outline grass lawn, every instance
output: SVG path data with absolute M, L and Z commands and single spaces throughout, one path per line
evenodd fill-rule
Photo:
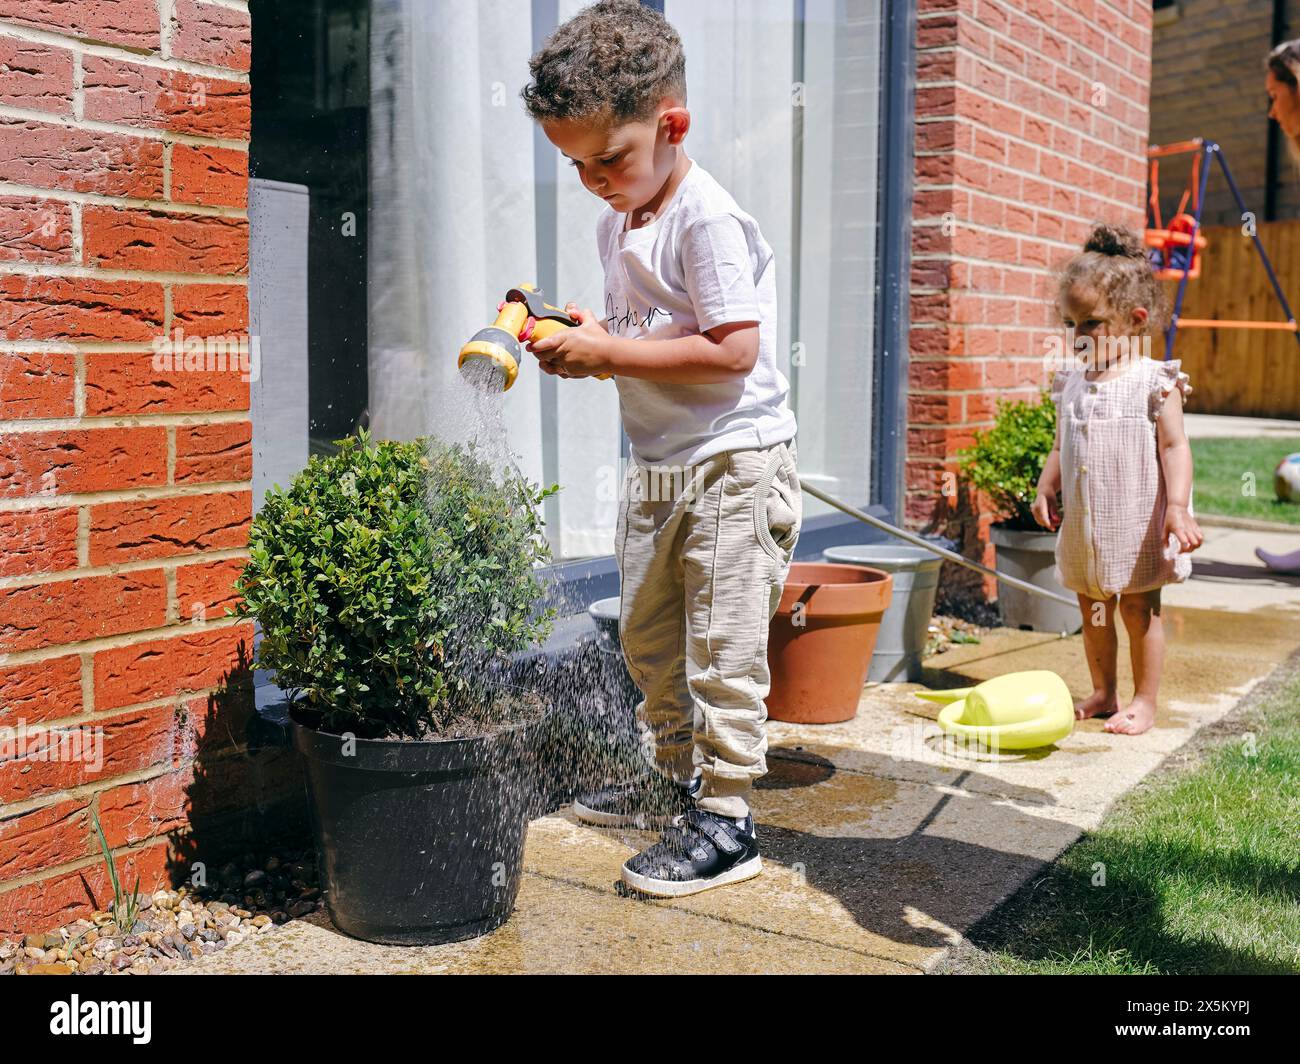
M 1095 832 L 1084 836 L 1055 864 L 969 933 L 976 950 L 960 952 L 945 970 L 969 973 L 1148 974 L 1251 974 L 1300 972 L 1300 703 L 1300 660 L 1283 666 L 1285 679 L 1256 703 L 1208 730 L 1202 755 L 1189 766 L 1156 774 L 1122 799 Z M 1092 885 L 1101 864 L 1105 870 L 1105 885 Z
M 1300 526 L 1300 504 L 1281 503 L 1276 500 L 1273 488 L 1273 471 L 1279 460 L 1290 453 L 1300 452 L 1300 438 L 1211 438 L 1190 440 L 1194 463 L 1193 504 L 1197 512 L 1270 521 Z M 1255 497 L 1243 496 L 1243 473 L 1254 473 Z

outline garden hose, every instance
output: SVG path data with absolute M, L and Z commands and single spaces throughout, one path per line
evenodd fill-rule
M 853 507 L 827 494 L 807 483 L 801 483 L 802 491 L 846 514 L 916 546 L 934 553 L 948 560 L 989 576 L 1024 591 L 1057 601 L 1077 608 L 1078 601 L 1007 575 L 934 544 Z

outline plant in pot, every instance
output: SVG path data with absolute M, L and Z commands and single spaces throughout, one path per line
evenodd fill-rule
M 974 445 L 958 453 L 959 468 L 967 481 L 988 495 L 1002 519 L 991 526 L 991 538 L 996 548 L 996 570 L 1058 594 L 1071 595 L 1054 576 L 1056 534 L 1039 526 L 1031 514 L 1039 476 L 1055 442 L 1056 408 L 1046 389 L 1037 402 L 999 400 L 993 427 L 977 434 Z M 1078 631 L 1083 621 L 1078 606 L 1068 606 L 1002 583 L 998 593 L 1004 625 L 1041 631 Z
M 537 505 L 548 495 L 514 473 L 501 476 L 474 449 L 429 440 L 375 442 L 365 431 L 340 441 L 337 454 L 312 457 L 287 490 L 271 490 L 251 527 L 248 561 L 235 585 L 243 599 L 235 613 L 261 624 L 256 665 L 274 671 L 276 684 L 290 694 L 295 746 L 303 753 L 327 909 L 339 929 L 370 941 L 405 944 L 452 941 L 484 933 L 507 919 L 517 894 L 531 788 L 533 740 L 545 707 L 540 698 L 507 683 L 509 658 L 548 635 L 555 611 L 541 606 L 545 589 L 536 567 L 549 556 Z

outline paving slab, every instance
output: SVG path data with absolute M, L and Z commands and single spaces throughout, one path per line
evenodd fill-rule
M 867 685 L 854 720 L 829 727 L 771 723 L 769 768 L 753 800 L 766 869 L 760 877 L 734 887 L 669 902 L 624 897 L 617 883 L 620 864 L 655 836 L 582 826 L 565 810 L 530 825 L 518 910 L 504 927 L 476 941 L 437 947 L 390 947 L 361 942 L 334 930 L 324 913 L 297 920 L 177 970 L 175 974 L 376 972 L 469 973 L 521 972 L 792 972 L 919 973 L 1101 818 L 1109 806 L 1203 727 L 1219 718 L 1300 644 L 1300 594 L 1278 605 L 1203 608 L 1220 599 L 1215 583 L 1193 575 L 1185 601 L 1165 607 L 1168 649 L 1156 727 L 1140 737 L 1110 736 L 1099 721 L 1085 721 L 1055 747 L 1029 754 L 979 755 L 942 745 L 933 719 L 939 707 L 913 697 L 916 689 L 966 686 L 1006 672 L 1044 668 L 1057 670 L 1077 698 L 1091 690 L 1080 638 L 996 628 L 977 644 L 959 645 L 927 659 L 922 684 Z M 1126 637 L 1120 630 L 1121 697 L 1131 690 Z M 1219 557 L 1231 558 L 1241 545 L 1228 544 Z
M 1205 525 L 1202 529 L 1206 541 L 1193 555 L 1193 574 L 1186 582 L 1166 586 L 1162 592 L 1162 601 L 1172 606 L 1182 605 L 1238 613 L 1270 608 L 1300 612 L 1300 576 L 1279 574 L 1263 565 L 1253 553 L 1257 546 L 1274 553 L 1288 553 L 1300 547 L 1300 529 L 1271 531 L 1220 527 Z
M 664 974 L 726 971 L 743 974 L 907 974 L 917 970 L 880 957 L 668 907 L 659 907 L 525 873 L 515 911 L 506 925 L 479 939 L 439 946 L 383 946 L 354 939 L 335 929 L 323 911 L 292 922 L 169 973 L 183 975 L 274 974 L 281 975 L 370 974 Z
M 964 747 L 946 738 L 935 722 L 940 706 L 914 697 L 917 690 L 967 686 L 1013 670 L 1050 669 L 1061 675 L 1075 698 L 1084 698 L 1092 688 L 1079 636 L 1061 637 L 996 628 L 978 644 L 959 645 L 927 659 L 922 684 L 868 684 L 855 719 L 840 724 L 817 726 L 770 723 L 770 757 L 830 761 L 839 769 L 999 796 L 1019 806 L 1086 828 L 1095 827 L 1112 802 L 1202 727 L 1222 717 L 1265 674 L 1287 657 L 1300 635 L 1295 616 L 1282 610 L 1230 615 L 1217 611 L 1167 608 L 1167 656 L 1156 726 L 1139 740 L 1106 732 L 1101 719 L 1080 722 L 1072 735 L 1045 750 L 991 754 L 977 746 Z M 1127 636 L 1121 631 L 1119 672 L 1122 698 L 1132 690 Z
M 937 948 L 947 945 L 982 910 L 985 889 L 970 890 L 971 883 L 988 881 L 1017 886 L 1077 835 L 1075 827 L 1032 815 L 990 799 L 787 760 L 778 764 L 754 799 L 765 870 L 761 876 L 731 888 L 671 901 L 637 901 L 626 918 L 634 921 L 645 907 L 679 909 L 734 924 L 846 949 L 920 968 Z M 651 834 L 590 828 L 565 817 L 550 817 L 531 826 L 540 837 L 526 860 L 531 871 L 596 891 L 614 892 L 621 863 L 655 838 Z
M 991 897 L 1002 900 L 1075 838 L 1078 829 L 987 798 L 782 760 L 754 802 L 764 849 L 765 873 L 733 888 L 675 901 L 641 899 L 624 894 L 617 883 L 621 863 L 655 838 L 650 833 L 590 828 L 561 813 L 531 824 L 518 910 L 506 926 L 478 940 L 438 947 L 391 947 L 357 941 L 336 930 L 322 912 L 288 924 L 177 970 L 177 974 L 411 972 L 662 972 L 681 971 L 914 973 L 986 911 Z

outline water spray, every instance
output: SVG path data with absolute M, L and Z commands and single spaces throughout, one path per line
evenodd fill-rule
M 459 351 L 458 366 L 461 373 L 474 387 L 484 391 L 506 391 L 514 383 L 522 363 L 522 345 L 528 342 L 543 339 L 564 329 L 577 327 L 580 323 L 560 309 L 544 302 L 542 291 L 529 283 L 508 290 L 503 301 L 497 305 L 498 316 L 493 324 L 477 332 Z M 610 374 L 600 374 L 598 379 L 608 379 Z

